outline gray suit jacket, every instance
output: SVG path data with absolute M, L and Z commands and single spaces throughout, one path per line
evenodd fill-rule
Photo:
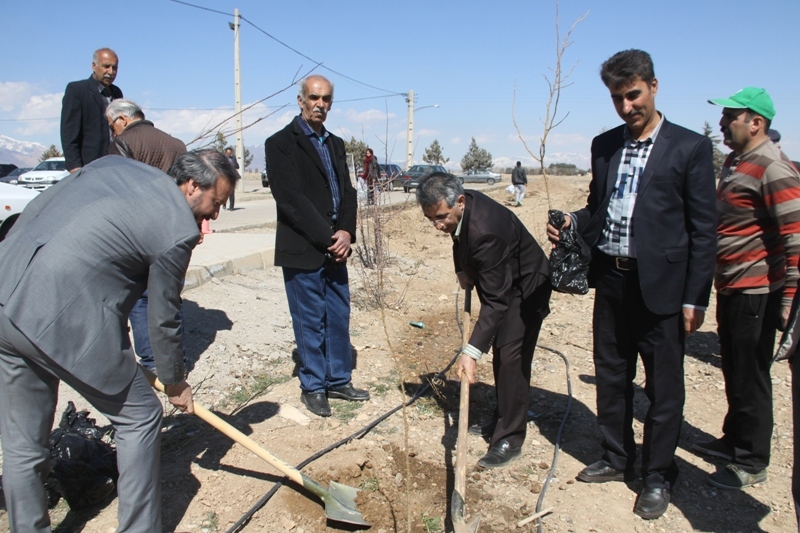
M 4 241 L 0 242 L 0 304 L 8 317 L 48 358 L 81 381 L 108 395 L 117 394 L 129 384 L 137 369 L 127 330 L 127 316 L 145 288 L 149 291 L 148 323 L 159 379 L 167 385 L 184 379 L 182 340 L 180 336 L 178 315 L 181 289 L 192 251 L 199 239 L 197 224 L 184 196 L 171 178 L 159 170 L 138 162 L 116 156 L 107 156 L 85 167 L 44 192 L 30 203 Z

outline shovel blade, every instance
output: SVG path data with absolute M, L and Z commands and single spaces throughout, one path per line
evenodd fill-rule
M 304 474 L 301 473 L 304 487 L 316 495 L 324 502 L 326 517 L 331 520 L 367 527 L 371 527 L 370 523 L 366 522 L 361 514 L 356 508 L 355 499 L 359 490 L 354 488 L 331 481 L 328 488 L 326 489 Z
M 480 514 L 475 515 L 468 523 L 466 520 L 466 511 L 464 498 L 459 492 L 454 490 L 452 494 L 451 505 L 451 516 L 453 524 L 453 528 L 454 533 L 477 533 L 480 523 Z

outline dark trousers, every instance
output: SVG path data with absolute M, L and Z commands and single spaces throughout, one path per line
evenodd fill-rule
M 2 433 L 3 465 L 2 480 L 10 530 L 16 532 L 46 533 L 51 531 L 45 490 L 43 484 L 50 470 L 49 437 L 53 425 L 58 394 L 59 381 L 63 381 L 80 394 L 99 412 L 107 417 L 117 432 L 115 438 L 119 476 L 116 487 L 119 496 L 117 532 L 161 532 L 161 457 L 160 452 L 162 404 L 141 372 L 137 372 L 129 385 L 117 394 L 108 396 L 71 375 L 20 332 L 6 316 L 0 306 L 0 429 Z
M 603 437 L 604 460 L 617 470 L 631 469 L 636 459 L 636 447 L 632 425 L 633 417 L 634 381 L 638 356 L 641 355 L 645 373 L 645 391 L 650 403 L 645 419 L 642 452 L 642 478 L 646 488 L 672 488 L 679 472 L 673 456 L 678 443 L 685 395 L 683 375 L 684 342 L 685 334 L 680 313 L 660 315 L 651 312 L 643 301 L 637 270 L 623 271 L 615 269 L 612 257 L 600 256 L 599 260 L 593 321 L 594 355 L 596 381 L 598 425 Z
M 235 198 L 235 187 L 231 189 L 231 192 L 229 198 L 229 209 L 230 211 L 234 210 Z
M 532 360 L 543 320 L 549 313 L 549 301 L 552 289 L 549 283 L 545 283 L 519 305 L 509 305 L 509 313 L 517 313 L 519 316 L 509 316 L 504 319 L 512 324 L 518 324 L 519 330 L 524 332 L 521 338 L 499 347 L 493 346 L 493 368 L 497 406 L 495 417 L 496 422 L 491 441 L 492 446 L 502 439 L 507 439 L 512 446 L 523 446 L 526 435 Z
M 728 408 L 723 425 L 723 439 L 734 451 L 732 463 L 749 473 L 758 473 L 769 465 L 771 439 L 773 424 L 772 389 L 770 369 L 777 327 L 780 319 L 781 290 L 768 294 L 755 295 L 738 292 L 728 295 L 719 294 L 717 300 L 717 312 L 718 332 L 721 350 L 721 358 Z

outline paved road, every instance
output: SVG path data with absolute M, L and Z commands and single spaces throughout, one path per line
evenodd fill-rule
M 211 222 L 211 227 L 215 232 L 227 233 L 263 227 L 265 233 L 274 233 L 274 229 L 266 227 L 275 223 L 277 216 L 275 202 L 269 189 L 261 187 L 260 181 L 252 180 L 245 180 L 243 193 L 241 185 L 237 187 L 235 207 L 234 211 L 222 210 L 217 220 Z M 416 203 L 415 192 L 405 193 L 401 190 L 396 191 L 383 193 L 383 200 L 388 204 L 401 204 L 405 202 Z M 468 184 L 469 188 L 480 190 L 490 188 L 485 184 Z M 508 180 L 495 184 L 492 188 L 508 186 Z

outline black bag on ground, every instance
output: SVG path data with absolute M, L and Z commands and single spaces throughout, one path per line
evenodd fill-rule
M 560 229 L 560 240 L 552 250 L 549 261 L 551 285 L 555 291 L 582 295 L 587 293 L 589 289 L 587 276 L 591 259 L 591 252 L 590 248 L 570 225 L 567 229 Z M 565 221 L 565 214 L 557 210 L 548 210 L 548 223 L 557 228 L 563 228 Z
M 45 483 L 50 501 L 57 495 L 63 497 L 74 511 L 97 504 L 115 490 L 118 474 L 115 447 L 102 440 L 106 432 L 103 428 L 98 427 L 94 419 L 88 418 L 89 412 L 85 410 L 77 411 L 73 403 L 68 401 L 68 406 L 63 414 L 59 427 L 52 431 L 49 439 L 50 449 L 51 471 Z

